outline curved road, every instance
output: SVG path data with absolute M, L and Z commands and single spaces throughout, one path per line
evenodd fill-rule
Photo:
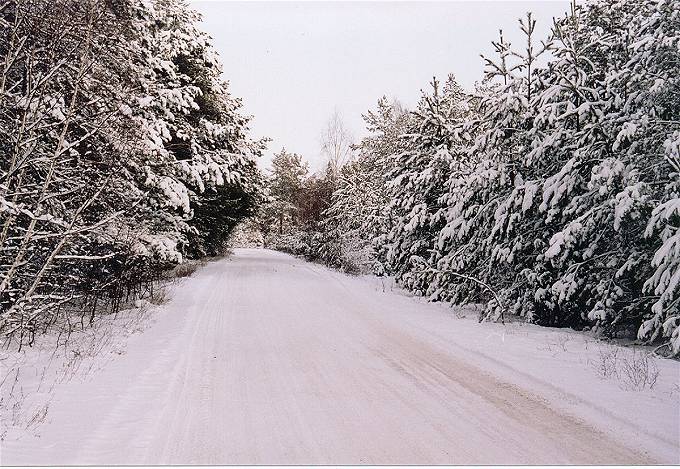
M 623 464 L 656 462 L 585 422 L 557 410 L 544 398 L 479 367 L 461 350 L 457 352 L 432 328 L 422 327 L 423 321 L 403 319 L 415 300 L 396 293 L 384 293 L 369 284 L 281 254 L 262 250 L 238 250 L 234 257 L 210 263 L 179 287 L 150 330 L 136 338 L 128 351 L 92 383 L 73 385 L 71 399 L 81 399 L 84 417 L 60 416 L 58 409 L 41 440 L 45 444 L 22 459 L 9 450 L 5 463 L 188 464 L 476 464 L 481 463 L 528 464 Z M 85 434 L 80 442 L 66 436 L 71 432 Z

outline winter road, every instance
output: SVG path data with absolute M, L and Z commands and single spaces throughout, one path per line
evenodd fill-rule
M 8 446 L 4 463 L 155 464 L 357 464 L 592 463 L 623 464 L 656 462 L 655 456 L 641 451 L 612 432 L 602 430 L 552 404 L 546 385 L 517 384 L 496 371 L 501 364 L 486 367 L 477 355 L 455 344 L 455 337 L 440 332 L 444 314 L 439 306 L 414 312 L 415 299 L 370 284 L 282 254 L 261 250 L 238 250 L 232 258 L 211 262 L 177 289 L 150 329 L 137 336 L 128 350 L 91 381 L 72 384 L 54 404 L 51 416 L 37 447 Z M 640 430 L 638 438 L 657 438 Z M 76 402 L 67 412 L 64 402 Z M 552 393 L 569 400 L 567 393 Z M 471 325 L 479 330 L 488 326 Z

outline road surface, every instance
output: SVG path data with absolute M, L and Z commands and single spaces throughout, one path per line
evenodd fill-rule
M 230 258 L 211 262 L 178 288 L 153 327 L 136 338 L 131 349 L 91 382 L 73 384 L 54 405 L 54 412 L 35 448 L 7 446 L 5 463 L 154 464 L 518 464 L 626 464 L 655 462 L 654 458 L 591 425 L 588 421 L 557 410 L 547 398 L 480 367 L 469 352 L 455 348 L 455 338 L 441 336 L 434 327 L 427 328 L 427 314 L 419 320 L 414 299 L 373 286 L 283 254 L 262 250 L 239 250 Z M 67 401 L 79 403 L 67 412 L 58 410 Z

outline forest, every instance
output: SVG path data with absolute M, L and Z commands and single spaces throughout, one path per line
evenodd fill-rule
M 675 1 L 647 0 L 637 2 L 604 0 L 572 5 L 571 11 L 555 20 L 548 38 L 535 37 L 536 22 L 529 13 L 517 23 L 525 40 L 512 46 L 500 34 L 493 57 L 484 57 L 486 78 L 471 91 L 462 89 L 452 74 L 443 82 L 433 78 L 414 109 L 406 109 L 399 101 L 385 97 L 363 115 L 368 135 L 355 144 L 335 115 L 321 138 L 328 163 L 326 170 L 310 176 L 302 157 L 283 150 L 275 156 L 265 198 L 257 219 L 266 245 L 352 272 L 394 276 L 401 287 L 434 301 L 485 304 L 480 320 L 522 320 L 541 325 L 589 330 L 602 337 L 632 337 L 645 344 L 654 344 L 657 355 L 680 356 L 680 79 L 677 72 L 680 55 L 680 9 Z
M 207 35 L 198 29 L 199 16 L 182 1 L 28 0 L 3 2 L 0 8 L 0 238 L 0 332 L 9 343 L 32 344 L 36 334 L 52 329 L 71 332 L 73 322 L 94 322 L 96 315 L 116 312 L 127 299 L 144 295 L 165 272 L 184 261 L 221 253 L 229 233 L 240 220 L 254 212 L 262 179 L 256 163 L 266 143 L 248 137 L 248 117 L 240 113 L 241 100 L 231 95 L 221 76 L 221 65 Z
M 591 330 L 604 337 L 635 337 L 664 357 L 680 356 L 680 17 L 680 9 L 674 0 L 602 0 L 572 5 L 571 11 L 554 21 L 549 37 L 537 37 L 531 13 L 518 20 L 524 42 L 510 45 L 500 32 L 493 57 L 484 57 L 485 75 L 473 90 L 462 89 L 453 75 L 429 83 L 413 110 L 386 96 L 364 114 L 367 136 L 353 142 L 337 113 L 329 120 L 322 139 L 326 170 L 311 174 L 302 156 L 283 149 L 273 157 L 272 171 L 261 171 L 256 163 L 267 147 L 267 139 L 253 139 L 240 99 L 231 94 L 209 37 L 200 30 L 200 17 L 182 0 L 28 0 L 0 5 L 0 334 L 11 343 L 31 344 L 36 335 L 116 311 L 129 299 L 148 293 L 165 273 L 188 261 L 223 254 L 237 224 L 260 234 L 266 247 L 286 251 L 351 273 L 393 276 L 401 287 L 431 300 L 454 304 L 483 303 L 480 321 L 523 321 L 548 326 Z

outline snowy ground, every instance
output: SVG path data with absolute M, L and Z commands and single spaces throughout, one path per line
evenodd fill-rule
M 3 422 L 0 464 L 323 464 L 617 463 L 680 463 L 680 362 L 665 360 L 643 361 L 645 351 L 611 346 L 578 333 L 519 324 L 477 324 L 473 310 L 451 308 L 410 297 L 375 278 L 354 278 L 278 253 L 262 250 L 238 250 L 232 258 L 213 262 L 172 288 L 170 302 L 140 315 L 138 311 L 74 338 L 72 353 L 46 353 L 46 343 L 19 356 L 3 351 Z M 640 390 L 640 364 L 647 365 L 647 378 L 659 373 L 653 388 Z M 26 397 L 21 403 L 15 399 L 20 388 Z M 97 334 L 108 338 L 98 347 Z

